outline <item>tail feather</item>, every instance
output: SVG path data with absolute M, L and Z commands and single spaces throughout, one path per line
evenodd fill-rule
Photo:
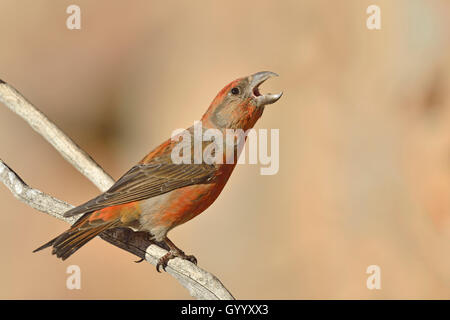
M 42 250 L 53 245 L 54 243 L 60 236 L 57 237 L 53 239 L 41 246 L 32 251 L 34 253 Z
M 58 244 L 54 244 L 52 254 L 56 254 L 57 257 L 65 260 L 73 254 L 89 241 L 105 230 L 109 228 L 113 227 L 114 223 L 110 223 L 108 224 L 102 225 L 98 227 L 84 230 L 81 230 L 75 234 Z
M 33 253 L 52 246 L 53 248 L 52 253 L 63 260 L 65 260 L 73 254 L 84 245 L 106 229 L 113 228 L 118 225 L 120 220 L 116 220 L 95 226 L 89 225 L 89 227 L 83 228 L 83 224 L 87 221 L 88 216 L 83 216 L 68 230 L 33 251 Z

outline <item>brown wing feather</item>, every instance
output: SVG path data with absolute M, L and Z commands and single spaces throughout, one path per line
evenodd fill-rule
M 108 207 L 146 199 L 160 195 L 176 189 L 196 184 L 208 183 L 214 180 L 216 170 L 214 165 L 202 164 L 179 164 L 160 162 L 155 162 L 146 164 L 138 164 L 131 169 L 116 182 L 109 190 L 95 198 L 81 205 L 66 212 L 63 216 L 68 217 L 76 215 L 96 211 Z

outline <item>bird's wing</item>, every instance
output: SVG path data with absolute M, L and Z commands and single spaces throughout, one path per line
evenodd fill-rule
M 162 162 L 153 162 L 145 164 L 139 164 L 133 167 L 114 184 L 109 190 L 95 198 L 81 205 L 66 212 L 63 216 L 68 217 L 80 214 L 97 211 L 104 208 L 146 199 L 160 195 L 176 189 L 196 184 L 211 183 L 215 177 L 216 169 L 214 165 L 203 164 L 178 164 Z

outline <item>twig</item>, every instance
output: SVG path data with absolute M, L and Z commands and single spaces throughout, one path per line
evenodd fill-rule
M 78 146 L 41 112 L 22 96 L 16 89 L 0 80 L 4 83 L 0 83 L 0 101 L 10 109 L 25 120 L 32 128 L 46 139 L 63 157 L 102 191 L 105 191 L 111 187 L 114 181 L 89 155 Z
M 0 80 L 0 101 L 25 120 L 34 130 L 40 134 L 70 163 L 97 186 L 101 191 L 105 191 L 115 182 L 87 153 L 82 150 L 53 123 L 29 102 L 14 88 Z M 198 299 L 229 300 L 234 299 L 232 295 L 214 275 L 183 259 L 176 258 L 169 261 L 166 271 L 171 275 L 183 286 L 187 289 L 192 296 Z M 0 159 L 0 179 L 9 189 L 16 198 L 36 209 L 72 224 L 77 217 L 67 218 L 63 217 L 63 213 L 72 208 L 72 205 L 30 187 L 10 168 Z M 137 233 L 125 228 L 118 228 L 113 230 L 105 231 L 99 235 L 102 239 L 145 260 L 154 265 L 168 251 L 149 241 L 142 233 Z

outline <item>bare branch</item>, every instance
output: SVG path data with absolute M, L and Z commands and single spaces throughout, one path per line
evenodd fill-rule
M 16 89 L 0 80 L 0 101 L 4 104 L 11 110 L 24 119 L 32 128 L 46 139 L 63 157 L 103 192 L 113 185 L 114 181 L 87 153 L 80 148 L 41 112 L 22 96 Z
M 31 188 L 10 168 L 0 159 L 0 179 L 16 198 L 35 209 L 72 224 L 76 221 L 77 217 L 64 218 L 61 214 L 74 207 L 73 206 L 65 202 L 50 196 L 38 190 Z
M 14 88 L 0 80 L 0 101 L 2 102 L 31 125 L 33 129 L 43 136 L 67 161 L 73 165 L 102 191 L 107 190 L 114 182 L 112 178 L 85 152 L 81 149 L 42 113 L 29 102 Z M 179 283 L 187 289 L 192 296 L 198 299 L 229 300 L 234 299 L 231 294 L 215 276 L 190 262 L 179 258 L 170 260 L 166 269 Z M 72 205 L 30 187 L 10 168 L 0 159 L 0 179 L 8 188 L 16 198 L 36 209 L 72 224 L 78 217 L 64 218 L 63 213 L 72 208 Z M 100 237 L 104 240 L 145 260 L 154 265 L 168 251 L 160 247 L 165 245 L 150 242 L 145 234 L 137 232 L 137 233 L 125 228 L 118 228 L 101 233 Z

